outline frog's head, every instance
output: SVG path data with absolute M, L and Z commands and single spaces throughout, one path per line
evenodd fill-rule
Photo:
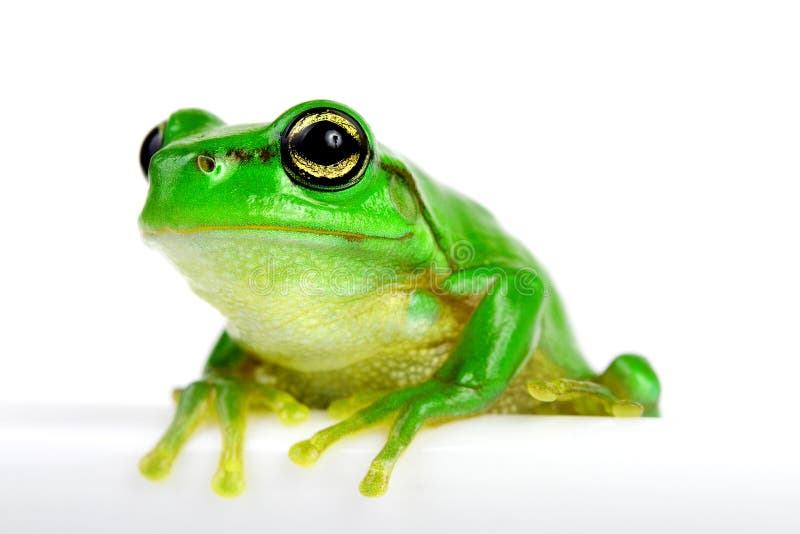
M 177 241 L 191 236 L 224 234 L 227 241 L 246 235 L 249 242 L 284 243 L 360 255 L 371 251 L 381 255 L 390 254 L 405 264 L 429 262 L 434 249 L 413 186 L 396 170 L 403 165 L 375 142 L 369 127 L 359 115 L 345 106 L 329 101 L 312 101 L 295 106 L 270 123 L 229 126 L 210 113 L 195 109 L 179 110 L 146 136 L 139 156 L 150 190 L 139 223 L 147 240 L 175 259 L 171 250 Z M 204 248 L 199 244 L 194 251 L 199 254 Z

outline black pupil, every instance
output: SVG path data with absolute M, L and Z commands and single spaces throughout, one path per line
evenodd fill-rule
M 330 165 L 338 162 L 359 151 L 359 144 L 343 128 L 329 121 L 322 120 L 311 125 L 297 135 L 295 139 L 295 148 L 307 159 L 321 165 Z

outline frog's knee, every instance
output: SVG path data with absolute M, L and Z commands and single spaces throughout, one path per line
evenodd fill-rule
M 598 377 L 598 382 L 606 386 L 620 398 L 636 401 L 644 407 L 644 416 L 658 416 L 658 403 L 660 395 L 660 384 L 657 376 L 647 360 L 641 356 L 630 354 L 624 354 L 616 358 L 609 366 L 603 374 Z

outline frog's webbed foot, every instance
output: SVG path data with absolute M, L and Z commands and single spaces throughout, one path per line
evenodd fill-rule
M 426 421 L 432 418 L 461 416 L 476 412 L 485 405 L 485 399 L 473 388 L 432 380 L 419 385 L 390 393 L 344 420 L 320 431 L 307 440 L 296 443 L 289 451 L 290 458 L 298 465 L 307 466 L 314 464 L 325 450 L 336 441 L 381 421 L 393 414 L 397 414 L 385 445 L 373 461 L 359 488 L 364 496 L 379 496 L 386 492 L 393 467 L 403 452 Z
M 275 411 L 281 421 L 286 424 L 293 424 L 308 418 L 309 409 L 286 393 L 271 386 L 232 377 L 208 377 L 190 385 L 178 393 L 178 401 L 174 418 L 165 433 L 153 449 L 140 460 L 139 467 L 142 474 L 151 480 L 160 480 L 168 475 L 178 454 L 193 432 L 209 412 L 215 413 L 222 432 L 222 450 L 217 471 L 212 480 L 212 487 L 219 495 L 229 497 L 238 495 L 244 490 L 243 449 L 247 408 L 265 408 Z
M 573 407 L 577 412 L 583 415 L 612 415 L 618 417 L 638 417 L 642 415 L 643 409 L 642 405 L 637 402 L 619 398 L 609 389 L 595 382 L 562 378 L 549 381 L 533 381 L 528 383 L 528 392 L 539 402 L 572 401 Z

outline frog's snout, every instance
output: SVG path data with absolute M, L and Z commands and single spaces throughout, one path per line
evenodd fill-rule
M 152 129 L 145 137 L 141 146 L 139 156 L 141 168 L 145 178 L 149 183 L 149 168 L 153 155 L 163 146 L 164 134 L 164 128 L 165 124 L 161 123 Z

